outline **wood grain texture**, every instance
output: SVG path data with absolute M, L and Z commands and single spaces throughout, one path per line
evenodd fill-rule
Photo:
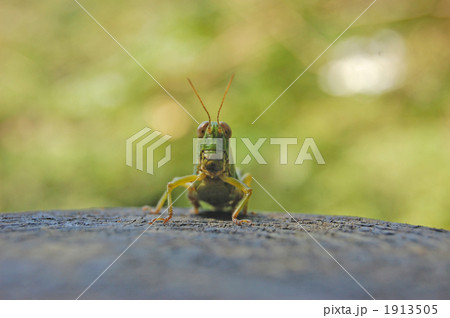
M 260 213 L 249 217 L 255 224 L 250 227 L 233 225 L 229 214 L 205 213 L 195 216 L 189 214 L 187 209 L 175 209 L 175 218 L 166 225 L 154 224 L 145 231 L 152 216 L 144 215 L 139 208 L 112 208 L 89 210 L 35 212 L 0 214 L 0 299 L 74 299 L 144 231 L 142 235 L 80 299 L 370 299 L 369 295 L 307 234 L 306 230 L 377 299 L 450 299 L 450 231 L 353 217 L 294 214 L 304 230 L 285 213 Z

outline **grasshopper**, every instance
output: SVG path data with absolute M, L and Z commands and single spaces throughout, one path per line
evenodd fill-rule
M 222 140 L 222 156 L 217 156 L 216 150 L 221 151 L 220 147 L 216 147 L 217 143 L 204 142 L 200 144 L 199 164 L 195 166 L 193 174 L 182 177 L 176 178 L 167 184 L 167 188 L 154 210 L 150 209 L 151 214 L 158 214 L 167 199 L 168 205 L 168 217 L 164 218 L 156 218 L 149 223 L 153 224 L 156 221 L 163 221 L 164 225 L 173 217 L 172 195 L 172 191 L 176 188 L 181 186 L 186 188 L 188 192 L 188 197 L 193 206 L 193 213 L 198 214 L 201 201 L 208 203 L 218 210 L 232 209 L 232 222 L 237 225 L 241 225 L 245 223 L 250 225 L 251 221 L 246 219 L 238 220 L 238 215 L 242 211 L 244 216 L 247 214 L 248 202 L 252 192 L 250 185 L 252 179 L 251 175 L 247 173 L 241 177 L 237 171 L 234 164 L 230 164 L 229 142 L 232 132 L 230 127 L 227 123 L 219 121 L 219 116 L 228 91 L 234 77 L 234 73 L 228 84 L 217 114 L 217 122 L 211 121 L 211 117 L 201 98 L 190 79 L 188 81 L 198 98 L 208 116 L 208 120 L 201 123 L 197 129 L 197 136 L 206 141 L 214 138 Z M 147 206 L 143 210 L 149 210 Z

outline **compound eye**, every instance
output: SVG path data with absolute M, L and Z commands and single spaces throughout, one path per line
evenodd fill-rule
M 220 125 L 222 128 L 226 137 L 229 138 L 231 137 L 232 133 L 232 131 L 230 127 L 227 123 L 221 121 L 220 124 Z
M 203 122 L 198 126 L 197 130 L 197 134 L 198 138 L 202 138 L 204 135 L 207 128 L 209 124 L 209 121 L 205 121 Z

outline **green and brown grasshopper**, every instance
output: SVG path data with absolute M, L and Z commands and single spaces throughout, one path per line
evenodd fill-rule
M 251 220 L 238 220 L 238 216 L 241 210 L 245 216 L 247 213 L 248 202 L 252 192 L 250 185 L 252 178 L 248 173 L 240 177 L 235 168 L 235 164 L 230 163 L 230 159 L 229 142 L 232 132 L 230 127 L 227 123 L 219 121 L 219 116 L 226 96 L 234 77 L 234 74 L 230 79 L 217 114 L 217 122 L 212 122 L 208 111 L 194 86 L 188 78 L 188 80 L 208 116 L 208 120 L 201 123 L 197 129 L 197 137 L 206 141 L 200 144 L 199 160 L 199 164 L 195 166 L 193 175 L 176 178 L 167 184 L 167 189 L 159 201 L 155 209 L 149 211 L 153 214 L 158 214 L 167 199 L 168 205 L 168 217 L 164 218 L 157 218 L 151 221 L 151 223 L 159 220 L 166 223 L 173 217 L 172 195 L 172 191 L 176 188 L 180 186 L 187 188 L 188 192 L 188 197 L 192 204 L 194 213 L 198 215 L 201 200 L 220 210 L 232 208 L 232 220 L 235 224 L 240 225 L 244 223 L 251 224 Z M 221 141 L 222 147 L 217 147 L 217 143 L 206 142 L 213 139 Z

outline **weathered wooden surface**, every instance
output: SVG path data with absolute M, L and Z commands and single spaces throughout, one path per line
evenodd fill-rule
M 250 227 L 239 227 L 232 224 L 228 215 L 217 214 L 189 215 L 187 210 L 177 209 L 175 219 L 166 225 L 156 224 L 150 227 L 109 269 L 80 299 L 369 299 L 369 296 L 287 214 L 260 214 L 250 217 L 255 224 Z M 139 208 L 0 214 L 0 299 L 74 299 L 145 230 L 151 217 L 143 215 Z M 450 299 L 449 275 L 450 271 L 450 231 L 359 218 L 294 214 L 300 223 L 320 243 L 377 299 Z

